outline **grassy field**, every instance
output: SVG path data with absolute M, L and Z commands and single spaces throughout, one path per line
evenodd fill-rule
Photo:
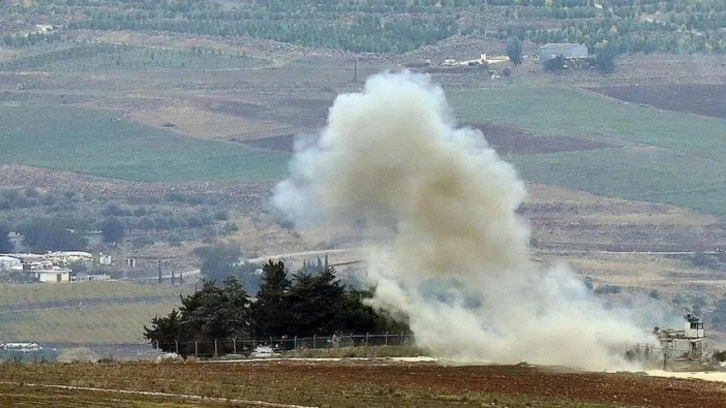
M 521 87 L 450 91 L 449 95 L 460 120 L 472 122 L 490 121 L 515 125 L 540 135 L 603 138 L 623 142 L 625 147 L 559 153 L 524 155 L 511 158 L 525 180 L 559 185 L 603 195 L 673 204 L 719 216 L 726 216 L 726 210 L 721 204 L 726 198 L 726 126 L 726 121 L 693 115 L 666 111 L 629 104 L 583 91 L 551 87 L 533 88 Z
M 129 121 L 115 114 L 74 107 L 35 106 L 0 106 L 0 144 L 2 148 L 1 164 L 21 164 L 126 180 L 176 182 L 212 180 L 259 179 L 280 178 L 284 173 L 288 156 L 283 153 L 249 148 L 233 143 L 203 140 L 183 136 L 171 131 L 154 128 Z
M 180 304 L 179 295 L 182 291 L 186 293 L 193 291 L 193 286 L 172 287 L 120 282 L 78 282 L 62 284 L 0 285 L 0 335 L 4 341 L 64 342 L 81 343 L 106 343 L 139 342 L 143 341 L 143 326 L 148 324 L 155 315 L 165 315 Z
M 99 344 L 144 342 L 143 333 L 143 325 L 149 325 L 152 318 L 157 315 L 166 315 L 174 308 L 179 306 L 179 299 L 169 298 L 163 301 L 130 303 L 114 303 L 66 309 L 45 310 L 0 314 L 0 333 L 3 333 L 7 341 L 29 341 L 41 343 L 88 343 Z
M 559 87 L 523 87 L 500 87 L 488 89 L 456 90 L 448 91 L 447 94 L 457 116 L 464 121 L 474 122 L 489 121 L 510 124 L 541 134 L 558 136 L 589 137 L 602 137 L 661 147 L 722 162 L 726 156 L 726 121 L 713 118 L 662 110 L 630 104 L 585 91 Z
M 627 199 L 667 203 L 684 207 L 719 216 L 726 216 L 726 208 L 721 204 L 726 197 L 726 167 L 723 163 L 675 153 L 667 149 L 651 148 L 615 148 L 573 152 L 519 156 L 512 160 L 524 179 L 535 182 L 564 185 L 571 188 L 602 195 L 619 197 Z
M 10 307 L 14 309 L 20 309 L 33 307 L 39 304 L 46 304 L 58 302 L 66 302 L 66 303 L 101 300 L 118 302 L 151 297 L 178 298 L 178 293 L 191 289 L 186 286 L 182 287 L 165 285 L 139 284 L 117 281 L 89 281 L 87 282 L 80 282 L 53 284 L 0 285 L 0 310 Z

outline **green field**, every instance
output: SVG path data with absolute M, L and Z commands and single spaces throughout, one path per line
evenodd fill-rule
M 621 142 L 625 147 L 559 153 L 524 155 L 509 158 L 527 181 L 555 184 L 598 194 L 630 199 L 668 203 L 719 216 L 726 216 L 726 209 L 721 204 L 726 197 L 726 121 L 629 104 L 579 90 L 549 87 L 533 88 L 511 88 L 449 91 L 449 97 L 460 120 L 470 122 L 490 121 L 524 128 L 536 135 L 599 138 Z
M 20 164 L 69 171 L 98 176 L 139 181 L 185 182 L 189 181 L 259 179 L 279 179 L 284 173 L 288 156 L 283 153 L 245 147 L 238 144 L 197 139 L 183 136 L 171 131 L 154 128 L 123 119 L 117 114 L 75 107 L 35 106 L 0 106 L 0 145 L 2 149 L 0 164 Z
M 79 343 L 96 343 L 100 344 L 144 342 L 143 333 L 143 325 L 149 325 L 154 316 L 167 314 L 181 302 L 171 298 L 164 301 L 97 305 L 76 308 L 0 314 L 0 333 L 3 333 L 6 341 L 58 342 Z
M 175 286 L 96 281 L 54 284 L 0 285 L 0 340 L 7 341 L 106 343 L 143 342 L 143 325 L 148 325 L 155 315 L 165 315 L 180 304 L 179 297 L 180 292 L 192 292 L 193 286 Z
M 88 281 L 86 282 L 78 282 L 55 284 L 33 284 L 11 285 L 0 285 L 0 311 L 9 307 L 16 309 L 33 307 L 39 304 L 45 304 L 59 302 L 76 302 L 100 300 L 111 301 L 123 301 L 131 299 L 155 297 L 176 298 L 181 291 L 188 290 L 186 286 L 182 287 L 165 285 L 139 284 L 117 281 Z

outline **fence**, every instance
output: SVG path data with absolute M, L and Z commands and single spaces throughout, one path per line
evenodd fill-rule
M 299 336 L 289 336 L 280 338 L 250 339 L 183 340 L 164 343 L 153 342 L 135 343 L 40 343 L 37 350 L 6 350 L 0 346 L 0 360 L 14 359 L 35 361 L 44 360 L 51 362 L 69 350 L 84 350 L 101 358 L 124 359 L 148 359 L 153 358 L 163 351 L 205 358 L 211 358 L 229 354 L 233 354 L 245 357 L 267 357 L 282 351 L 308 349 L 327 349 L 360 346 L 384 346 L 415 345 L 413 335 L 405 333 L 368 333 L 360 334 L 303 337 Z
M 368 334 L 360 334 L 321 336 L 302 337 L 294 336 L 290 337 L 257 339 L 249 340 L 231 339 L 200 340 L 168 342 L 164 343 L 154 342 L 150 345 L 155 349 L 180 354 L 206 358 L 216 357 L 227 354 L 250 356 L 263 356 L 277 352 L 302 349 L 327 349 L 347 347 L 374 346 L 399 346 L 415 344 L 413 335 L 404 333 L 394 333 Z

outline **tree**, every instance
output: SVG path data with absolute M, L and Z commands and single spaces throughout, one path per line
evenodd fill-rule
M 13 251 L 13 245 L 8 236 L 10 231 L 4 226 L 0 226 L 0 253 L 7 253 Z
M 271 260 L 263 266 L 263 272 L 260 286 L 256 301 L 252 306 L 252 314 L 255 324 L 255 335 L 258 337 L 279 337 L 288 334 L 297 334 L 290 331 L 291 316 L 290 309 L 290 301 L 289 294 L 291 285 L 291 281 L 287 278 L 287 272 L 284 264 L 281 260 L 276 263 Z
M 615 58 L 617 55 L 617 50 L 616 46 L 610 44 L 607 40 L 603 40 L 595 45 L 595 52 L 596 52 L 594 64 L 596 68 L 599 71 L 604 74 L 613 72 L 615 68 Z
M 201 272 L 207 280 L 222 280 L 230 276 L 239 276 L 242 270 L 240 261 L 242 256 L 242 251 L 238 246 L 221 244 L 198 249 L 197 253 L 202 257 Z
M 558 72 L 564 69 L 565 65 L 565 57 L 561 54 L 549 59 L 544 62 L 543 66 L 546 71 L 551 71 Z
M 64 250 L 74 250 L 85 249 L 88 243 L 88 240 L 84 233 L 85 228 L 82 221 L 69 219 L 64 219 L 49 218 L 45 219 L 35 219 L 21 224 L 18 229 L 24 237 L 22 242 L 31 249 L 35 251 Z
M 101 230 L 104 242 L 108 244 L 116 244 L 121 243 L 125 235 L 125 229 L 124 224 L 119 221 L 117 217 L 109 217 L 103 222 L 101 226 Z
M 336 278 L 334 268 L 329 267 L 317 275 L 305 273 L 298 273 L 294 274 L 295 281 L 290 292 L 290 309 L 292 316 L 290 323 L 291 332 L 302 336 L 330 334 L 341 328 L 340 323 L 341 311 L 345 294 L 345 286 Z
M 506 53 L 510 60 L 515 66 L 521 64 L 523 61 L 523 45 L 521 40 L 517 37 L 510 37 L 507 42 Z
M 178 350 L 180 355 L 187 356 L 197 353 L 201 355 L 224 354 L 232 352 L 236 345 L 231 339 L 242 340 L 250 338 L 252 323 L 250 316 L 250 297 L 235 277 L 228 277 L 219 287 L 212 281 L 205 281 L 202 288 L 194 293 L 185 297 L 181 296 L 182 305 L 165 317 L 156 316 L 152 319 L 151 328 L 144 326 L 144 337 L 157 347 L 166 352 L 174 352 Z

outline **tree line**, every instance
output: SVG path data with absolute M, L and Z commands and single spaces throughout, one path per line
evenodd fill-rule
M 206 354 L 215 340 L 242 340 L 300 336 L 329 335 L 336 333 L 358 333 L 391 331 L 400 332 L 409 332 L 406 323 L 398 321 L 366 304 L 364 300 L 372 296 L 370 292 L 353 289 L 340 282 L 333 267 L 307 265 L 290 276 L 283 261 L 270 261 L 263 265 L 260 288 L 253 299 L 236 276 L 229 276 L 220 282 L 212 280 L 205 281 L 200 289 L 190 295 L 180 296 L 181 304 L 167 315 L 153 317 L 150 327 L 144 326 L 144 337 L 163 351 L 172 352 L 178 351 L 181 355 Z M 232 347 L 229 342 L 222 341 L 216 345 L 218 354 L 232 353 Z

